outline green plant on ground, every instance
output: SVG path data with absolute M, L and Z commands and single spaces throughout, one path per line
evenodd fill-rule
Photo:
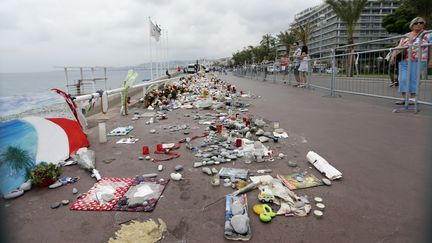
M 42 182 L 49 178 L 51 178 L 54 182 L 59 177 L 61 173 L 61 169 L 60 167 L 56 165 L 51 163 L 42 162 L 39 164 L 30 171 L 30 178 L 33 184 L 37 184 Z

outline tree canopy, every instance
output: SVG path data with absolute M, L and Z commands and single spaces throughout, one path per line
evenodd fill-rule
M 384 16 L 382 24 L 383 28 L 384 28 L 390 33 L 404 34 L 410 31 L 409 24 L 411 20 L 417 16 L 416 12 L 414 8 L 406 4 L 402 4 L 392 13 L 385 16 Z

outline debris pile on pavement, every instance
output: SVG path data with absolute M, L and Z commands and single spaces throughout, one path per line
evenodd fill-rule
M 99 178 L 91 161 L 84 168 L 91 170 L 98 178 L 98 182 L 86 193 L 80 195 L 78 200 L 72 203 L 69 209 L 78 210 L 141 211 L 152 212 L 170 179 L 175 183 L 187 179 L 188 173 L 200 173 L 207 182 L 213 186 L 214 190 L 219 186 L 232 187 L 235 191 L 225 196 L 225 212 L 224 237 L 231 240 L 249 240 L 252 235 L 250 220 L 256 219 L 248 215 L 248 206 L 247 193 L 258 188 L 259 192 L 249 193 L 262 203 L 253 205 L 253 211 L 261 222 L 271 222 L 275 217 L 286 216 L 296 216 L 305 217 L 312 211 L 317 218 L 322 218 L 325 206 L 321 197 L 315 197 L 313 206 L 307 195 L 297 195 L 294 190 L 324 185 L 330 186 L 333 180 L 342 178 L 342 173 L 335 168 L 317 153 L 310 151 L 306 156 L 307 161 L 328 178 L 320 179 L 311 172 L 299 168 L 308 164 L 298 160 L 286 159 L 290 157 L 288 151 L 278 151 L 283 140 L 290 137 L 277 121 L 270 121 L 256 116 L 249 112 L 250 105 L 246 100 L 258 97 L 238 90 L 232 85 L 213 76 L 189 76 L 180 78 L 177 82 L 168 83 L 151 88 L 143 99 L 130 106 L 135 110 L 131 121 L 135 124 L 141 123 L 153 127 L 145 132 L 147 139 L 155 134 L 164 133 L 177 134 L 184 138 L 177 141 L 159 141 L 154 149 L 147 145 L 138 151 L 140 160 L 147 160 L 158 163 L 179 158 L 181 154 L 177 151 L 182 145 L 196 157 L 189 165 L 177 165 L 169 178 L 164 178 L 160 175 L 164 170 L 163 164 L 158 164 L 157 173 L 146 174 L 132 178 Z M 139 237 L 154 237 L 149 242 L 161 239 L 163 232 L 167 230 L 165 223 L 159 219 L 160 227 L 151 220 L 144 223 L 134 222 L 128 226 L 124 225 L 116 234 L 116 240 L 112 239 L 108 242 L 121 242 Z M 140 140 L 137 134 L 130 135 L 135 127 L 127 123 L 112 130 L 106 135 L 113 136 L 128 136 L 117 141 L 120 146 L 130 146 Z M 170 112 L 179 109 L 184 109 L 183 114 L 188 123 L 178 124 L 170 120 Z M 273 163 L 285 163 L 293 172 L 288 174 L 272 169 Z M 252 170 L 256 164 L 264 165 L 265 168 Z M 160 123 L 159 129 L 153 129 L 154 123 Z M 104 161 L 108 165 L 116 158 Z M 61 205 L 57 203 L 51 208 L 57 208 Z M 81 157 L 75 158 L 82 165 Z M 202 209 L 209 210 L 211 204 Z M 146 224 L 142 230 L 140 224 Z

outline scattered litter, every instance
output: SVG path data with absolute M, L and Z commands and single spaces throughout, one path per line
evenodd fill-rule
M 257 173 L 262 174 L 266 173 L 270 173 L 273 171 L 270 169 L 260 169 L 262 170 L 257 170 Z
M 246 180 L 247 179 L 248 171 L 247 169 L 233 168 L 228 168 L 222 167 L 219 172 L 220 177 L 223 178 L 229 178 L 233 177 Z
M 145 178 L 157 177 L 158 175 L 155 173 L 150 173 L 148 174 L 143 174 L 142 177 Z
M 96 183 L 92 188 L 80 198 L 73 203 L 70 207 L 71 210 L 88 211 L 110 211 L 116 203 L 119 198 L 126 192 L 132 183 L 133 183 L 134 179 L 130 178 L 103 178 Z M 114 200 L 107 202 L 102 199 L 102 194 L 111 194 L 114 196 Z
M 52 208 L 50 209 L 55 209 L 60 207 L 61 205 L 61 203 L 59 202 L 56 202 L 52 203 L 50 207 Z
M 131 137 L 129 138 L 123 138 L 117 141 L 116 143 L 119 144 L 132 144 L 136 143 L 139 139 L 137 138 Z
M 104 163 L 109 164 L 115 160 L 117 159 L 114 158 L 110 158 L 112 159 L 105 159 L 101 161 Z
M 243 195 L 237 196 L 227 195 L 225 198 L 226 203 L 225 212 L 225 218 L 224 235 L 226 239 L 233 240 L 250 240 L 251 236 L 252 236 L 250 224 L 250 220 L 248 214 L 247 196 L 244 193 Z M 244 209 L 239 211 L 239 213 L 234 215 L 232 209 L 235 207 L 240 207 Z
M 181 174 L 179 173 L 171 173 L 170 175 L 171 179 L 175 180 L 173 181 L 178 181 L 182 179 L 183 179 Z
M 181 165 L 176 165 L 175 168 L 176 173 L 177 172 L 182 170 L 183 168 L 183 166 Z
M 320 197 L 314 197 L 314 201 L 318 203 L 321 202 L 323 202 L 323 199 Z
M 20 189 L 16 189 L 18 190 L 14 190 L 9 193 L 3 195 L 3 198 L 6 199 L 13 199 L 23 195 L 24 194 L 24 190 Z
M 331 181 L 326 178 L 323 178 L 322 181 L 325 185 L 330 186 L 331 186 L 332 182 L 331 184 Z
M 109 136 L 122 136 L 126 135 L 135 128 L 132 126 L 128 126 L 126 127 L 118 127 L 114 129 L 107 134 Z
M 98 170 L 96 170 L 95 165 L 95 155 L 94 151 L 86 148 L 81 148 L 75 153 L 77 154 L 73 155 L 74 159 L 77 160 L 79 165 L 83 168 L 88 170 L 92 172 L 92 177 L 94 176 L 98 181 L 101 180 L 101 177 Z
M 210 168 L 208 167 L 203 167 L 202 170 L 202 172 L 207 174 L 208 175 L 212 175 L 213 174 Z
M 298 166 L 296 162 L 292 160 L 289 160 L 288 162 L 288 166 L 291 167 L 297 167 Z
M 153 243 L 158 241 L 163 238 L 163 234 L 167 231 L 167 227 L 165 223 L 162 219 L 158 218 L 159 224 L 155 223 L 152 218 L 144 222 L 133 221 L 129 224 L 123 224 L 119 230 L 115 234 L 115 238 L 110 238 L 108 242 L 111 243 L 136 242 L 144 242 Z
M 316 205 L 315 205 L 319 210 L 324 211 L 325 207 L 326 206 L 322 203 L 316 203 Z
M 212 186 L 219 186 L 220 184 L 220 178 L 218 174 L 215 174 L 211 180 L 211 182 L 210 182 Z
M 306 156 L 307 160 L 319 171 L 325 175 L 328 179 L 333 180 L 342 178 L 342 173 L 335 168 L 326 161 L 326 160 L 316 153 L 312 151 L 309 151 Z
M 149 212 L 153 211 L 160 197 L 166 186 L 169 181 L 169 179 L 146 178 L 141 176 L 137 176 L 132 183 L 125 193 L 121 196 L 112 209 L 113 211 L 144 212 Z
M 288 138 L 288 134 L 285 132 L 279 132 L 281 133 L 274 131 L 273 134 L 274 137 L 281 138 Z
M 323 212 L 319 210 L 314 210 L 313 214 L 314 212 L 314 214 L 317 218 L 321 218 L 323 216 Z
M 301 173 L 294 173 L 292 174 L 287 175 L 283 175 L 277 174 L 277 178 L 281 180 L 286 187 L 291 190 L 301 189 L 323 185 L 323 182 L 317 178 L 317 177 L 312 174 L 307 174 L 305 175 Z

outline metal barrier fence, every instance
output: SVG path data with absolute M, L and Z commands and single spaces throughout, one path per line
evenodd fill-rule
M 376 97 L 388 99 L 401 100 L 399 89 L 396 84 L 392 84 L 391 80 L 394 76 L 395 82 L 398 78 L 397 65 L 391 65 L 386 58 L 391 51 L 402 50 L 407 50 L 408 54 L 408 73 L 412 73 L 411 66 L 411 53 L 414 48 L 421 57 L 422 46 L 423 47 L 432 45 L 431 43 L 420 45 L 413 43 L 414 40 L 410 39 L 410 44 L 408 48 L 394 48 L 404 35 L 375 40 L 343 46 L 336 49 L 328 50 L 333 54 L 319 58 L 313 58 L 309 60 L 309 69 L 306 88 L 318 88 L 329 92 L 329 95 L 333 96 L 337 93 L 346 93 Z M 247 77 L 253 79 L 292 85 L 297 85 L 298 81 L 295 77 L 292 64 L 291 63 L 286 74 L 278 68 L 269 68 L 275 72 L 266 71 L 267 66 L 261 65 L 251 65 L 234 68 L 234 75 Z M 432 84 L 431 75 L 428 75 L 427 70 L 419 73 L 420 65 L 414 65 L 417 69 L 417 85 L 416 106 L 415 110 L 417 111 L 417 103 L 429 105 L 432 105 Z M 395 44 L 391 47 L 386 48 L 369 50 L 363 47 L 367 45 L 379 45 L 383 43 L 387 43 L 393 40 Z M 428 33 L 432 33 L 432 29 L 424 32 L 418 37 L 421 38 Z M 353 50 L 348 53 L 349 48 Z

